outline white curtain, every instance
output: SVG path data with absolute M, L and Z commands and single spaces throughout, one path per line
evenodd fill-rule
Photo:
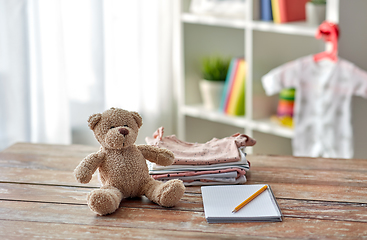
M 119 107 L 129 110 L 137 111 L 142 115 L 144 124 L 139 134 L 138 143 L 144 143 L 144 138 L 151 135 L 157 127 L 164 126 L 167 134 L 174 133 L 174 105 L 171 50 L 172 42 L 173 3 L 168 0 L 0 0 L 0 149 L 21 141 L 43 143 L 66 144 L 74 143 L 89 144 L 96 144 L 92 133 L 87 127 L 88 116 L 111 107 Z

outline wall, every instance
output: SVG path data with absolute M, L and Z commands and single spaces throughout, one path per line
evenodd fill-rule
M 367 0 L 340 0 L 340 30 L 339 51 L 339 55 L 343 58 L 352 62 L 362 69 L 367 71 L 367 16 L 366 12 L 367 8 Z M 354 138 L 354 149 L 355 151 L 354 158 L 358 158 L 367 159 L 367 149 L 366 145 L 367 141 L 367 99 L 359 97 L 354 97 L 352 103 L 352 119 Z

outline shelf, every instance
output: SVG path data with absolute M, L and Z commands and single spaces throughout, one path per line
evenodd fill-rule
M 298 35 L 309 36 L 314 37 L 318 26 L 309 26 L 305 21 L 287 23 L 281 24 L 277 24 L 272 22 L 256 21 L 246 21 L 243 19 L 238 19 L 224 18 L 213 16 L 199 15 L 188 13 L 183 13 L 181 16 L 181 20 L 186 23 L 199 24 L 212 26 L 216 26 L 234 28 L 243 29 L 247 28 L 260 31 L 279 33 L 285 34 Z
M 251 124 L 245 117 L 241 117 L 229 116 L 225 114 L 218 111 L 211 111 L 204 108 L 203 105 L 185 105 L 182 110 L 184 114 L 188 116 L 202 119 L 225 124 L 231 125 L 242 128 Z
M 254 120 L 249 120 L 244 117 L 229 116 L 225 114 L 218 111 L 211 111 L 206 109 L 201 105 L 189 105 L 191 106 L 185 105 L 182 110 L 184 115 L 205 120 L 221 123 L 243 128 L 250 128 L 257 131 L 270 134 L 276 135 L 282 137 L 288 138 L 292 138 L 294 134 L 293 129 L 286 127 L 281 126 L 273 122 L 268 119 Z
M 246 27 L 246 23 L 244 19 L 240 19 L 224 18 L 213 16 L 199 15 L 188 13 L 182 13 L 181 18 L 182 21 L 186 23 L 199 24 L 207 25 L 212 26 L 219 26 L 223 27 L 236 28 L 243 29 Z
M 276 67 L 298 58 L 324 49 L 324 43 L 315 40 L 315 36 L 318 26 L 309 25 L 306 21 L 299 21 L 279 24 L 272 21 L 260 21 L 259 8 L 260 0 L 246 0 L 247 4 L 244 14 L 245 18 L 234 18 L 211 15 L 201 15 L 190 12 L 190 0 L 182 0 L 177 13 L 177 22 L 180 29 L 177 33 L 177 57 L 176 66 L 178 70 L 177 83 L 178 91 L 182 91 L 179 97 L 178 106 L 178 135 L 184 140 L 194 141 L 209 139 L 213 137 L 226 135 L 230 131 L 240 131 L 251 136 L 255 135 L 259 144 L 253 149 L 253 153 L 291 155 L 292 151 L 290 143 L 294 136 L 294 129 L 284 126 L 279 123 L 270 120 L 270 116 L 276 112 L 276 96 L 267 96 L 259 80 L 262 76 Z M 225 56 L 246 56 L 247 68 L 245 92 L 246 90 L 246 116 L 231 116 L 219 111 L 208 111 L 201 103 L 200 90 L 198 84 L 200 78 L 199 65 L 199 59 L 210 54 L 219 54 Z M 328 0 L 328 6 L 326 10 L 328 21 L 338 20 L 339 8 L 339 0 Z
M 286 34 L 297 35 L 309 36 L 314 37 L 317 30 L 317 26 L 309 26 L 306 22 L 302 21 L 298 22 L 285 23 L 279 24 L 271 22 L 257 21 L 253 21 L 248 24 L 253 30 L 280 33 Z
M 262 119 L 258 120 L 252 120 L 252 129 L 261 132 L 271 134 L 286 138 L 293 138 L 294 134 L 294 132 L 292 128 L 282 126 L 278 124 L 273 122 L 269 119 Z

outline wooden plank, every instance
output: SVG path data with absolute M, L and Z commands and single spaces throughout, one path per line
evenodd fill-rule
M 58 171 L 43 169 L 30 169 L 7 167 L 0 167 L 0 182 L 21 183 L 41 184 L 50 185 L 76 186 L 83 187 L 99 187 L 100 185 L 97 174 L 94 174 L 92 179 L 90 183 L 86 184 L 82 184 L 78 183 L 73 174 L 73 171 Z
M 341 171 L 363 171 L 367 169 L 367 163 L 366 159 L 344 159 L 322 158 L 317 158 L 299 157 L 289 156 L 267 155 L 248 155 L 247 157 L 250 162 L 252 167 L 260 167 L 283 168 L 299 169 L 308 170 L 315 170 L 334 171 L 332 170 Z
M 345 171 L 311 170 L 296 169 L 286 168 L 278 168 L 252 167 L 250 171 L 246 175 L 249 183 L 252 182 L 291 183 L 303 184 L 318 185 L 342 186 L 346 186 L 367 187 L 367 170 L 359 171 Z
M 304 218 L 310 218 L 353 221 L 367 222 L 367 211 L 366 204 L 352 203 L 309 200 L 298 200 L 277 198 L 277 200 L 282 211 L 285 216 Z M 0 200 L 10 200 L 55 203 L 72 204 L 81 204 L 86 205 L 86 196 L 92 189 L 70 187 L 50 186 L 19 184 L 8 184 L 0 183 Z M 178 204 L 172 209 L 177 210 L 203 212 L 202 197 L 197 194 L 186 193 Z M 163 210 L 163 208 L 153 203 L 144 197 L 123 200 L 120 207 L 133 208 L 146 208 Z
M 16 157 L 12 160 L 17 160 L 18 157 L 21 163 L 22 162 L 37 160 L 37 162 L 53 164 L 56 161 L 47 161 L 51 158 L 63 160 L 59 162 L 57 166 L 62 166 L 61 163 L 70 170 L 74 169 L 74 165 L 76 166 L 79 162 L 82 159 L 89 154 L 98 150 L 99 146 L 75 145 L 55 145 L 43 144 L 21 143 L 17 143 L 0 152 L 0 162 L 7 159 L 11 161 L 14 155 Z M 288 156 L 262 155 L 248 155 L 248 159 L 253 167 L 291 168 L 295 169 L 322 170 L 336 170 L 359 171 L 362 169 L 367 169 L 367 163 L 366 159 L 342 159 L 320 158 L 312 158 Z M 69 161 L 66 164 L 65 161 Z
M 73 204 L 80 204 L 87 205 L 86 197 L 89 192 L 94 189 L 73 187 L 36 185 L 24 184 L 20 184 L 0 183 L 0 200 L 7 200 L 54 203 Z M 202 199 L 200 195 L 194 194 L 186 193 L 174 208 L 178 210 L 193 211 L 203 211 Z M 162 207 L 152 202 L 144 196 L 137 198 L 122 200 L 121 207 L 131 207 L 135 208 L 139 207 L 143 208 L 162 209 Z
M 62 156 L 63 157 L 82 157 L 86 154 L 96 151 L 100 148 L 98 146 L 78 145 L 77 144 L 71 145 L 67 145 L 45 144 L 21 143 L 16 143 L 11 146 L 7 148 L 2 151 L 4 153 L 12 153 L 28 155 Z
M 256 169 L 249 173 L 247 184 L 257 184 L 259 183 L 270 184 L 277 198 L 283 198 L 313 200 L 352 202 L 367 203 L 367 188 L 363 186 L 355 186 L 353 185 L 361 185 L 353 182 L 354 175 L 350 175 L 349 185 L 343 184 L 339 187 L 336 183 L 329 184 L 329 181 L 318 181 L 317 178 L 321 176 L 314 172 L 306 176 L 293 172 L 291 176 L 287 174 L 284 175 L 270 171 L 256 171 Z M 75 180 L 72 172 L 31 169 L 5 168 L 0 168 L 0 182 L 41 184 L 54 185 L 70 186 L 94 188 L 100 186 L 96 174 L 90 184 L 80 184 Z M 185 192 L 200 194 L 200 187 L 187 187 Z M 334 178 L 330 180 L 340 183 L 338 174 L 333 174 Z M 366 176 L 357 175 L 356 178 L 361 177 L 366 179 L 367 173 Z M 292 181 L 292 177 L 299 179 Z
M 54 203 L 77 204 L 86 204 L 86 195 L 93 189 L 72 187 L 56 186 L 35 185 L 25 184 L 20 184 L 0 183 L 0 200 L 31 201 Z
M 77 166 L 81 160 L 89 154 L 98 150 L 98 148 L 94 147 L 79 145 L 52 145 L 40 144 L 18 143 L 1 152 L 0 153 L 0 167 L 16 167 L 21 168 L 44 169 L 68 171 L 72 171 Z
M 284 216 L 289 217 L 301 218 L 331 220 L 342 221 L 359 222 L 363 222 L 367 224 L 367 204 L 351 203 L 328 202 L 322 201 L 306 201 L 302 200 L 280 199 L 276 199 L 279 205 Z
M 249 184 L 257 182 L 272 183 L 291 183 L 315 185 L 346 186 L 367 187 L 367 171 L 359 172 L 337 171 L 326 171 L 316 170 L 312 171 L 293 169 L 279 169 L 253 167 L 246 175 Z M 5 182 L 18 182 L 66 185 L 93 187 L 100 186 L 96 175 L 96 173 L 91 183 L 87 184 L 80 184 L 74 179 L 73 170 L 67 171 L 56 171 L 44 169 L 28 169 L 8 167 L 0 167 L 0 181 Z
M 83 225 L 67 224 L 51 223 L 33 222 L 0 220 L 0 239 L 31 239 L 35 238 L 40 239 L 47 239 L 51 238 L 56 239 L 138 239 L 156 239 L 160 240 L 169 239 L 232 239 L 237 236 L 234 234 L 208 233 L 186 231 L 164 230 L 137 228 L 116 227 L 100 226 Z M 254 239 L 251 237 L 241 236 L 241 239 Z
M 286 217 L 283 222 L 269 223 L 242 223 L 220 224 L 208 224 L 205 220 L 203 212 L 179 211 L 172 209 L 164 209 L 120 208 L 113 214 L 101 217 L 94 214 L 84 205 L 74 205 L 20 202 L 14 201 L 0 201 L 0 220 L 21 221 L 81 225 L 85 225 L 109 227 L 136 228 L 175 231 L 185 231 L 209 233 L 230 234 L 259 237 L 298 238 L 315 238 L 319 239 L 332 238 L 359 238 L 367 235 L 367 223 L 335 220 L 324 220 L 305 218 L 294 218 Z
M 20 154 L 12 153 L 0 153 L 0 167 L 13 167 L 18 168 L 37 169 L 41 169 L 67 171 L 72 171 L 79 163 L 84 157 L 72 157 L 66 156 L 68 157 L 53 156 L 31 155 Z
M 361 203 L 367 203 L 367 188 L 363 187 L 336 186 L 322 185 L 292 184 L 294 183 L 271 183 L 270 185 L 277 199 L 278 198 L 298 199 L 307 200 L 332 201 L 342 202 Z
M 316 185 L 303 184 L 289 183 L 279 183 L 268 181 L 260 180 L 262 181 L 249 181 L 245 184 L 268 184 L 271 186 L 272 190 L 277 198 L 297 199 L 304 200 L 334 201 L 340 202 L 363 203 L 367 203 L 367 188 L 363 187 L 345 186 Z M 186 190 L 187 193 L 197 194 L 201 194 L 200 186 L 187 187 Z

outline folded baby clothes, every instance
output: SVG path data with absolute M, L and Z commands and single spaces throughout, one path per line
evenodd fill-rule
M 173 164 L 169 166 L 162 166 L 148 162 L 150 173 L 152 177 L 158 180 L 167 181 L 174 178 L 182 180 L 186 186 L 195 185 L 234 184 L 242 183 L 246 182 L 245 174 L 249 169 L 250 165 L 246 158 L 245 147 L 255 145 L 256 141 L 244 134 L 238 133 L 226 138 L 220 139 L 215 138 L 205 143 L 191 143 L 182 141 L 178 139 L 174 135 L 163 137 L 164 128 L 160 127 L 153 135 L 153 138 L 147 136 L 146 140 L 147 144 L 171 150 L 175 155 L 175 160 Z
M 176 171 L 172 170 L 166 171 L 152 170 L 152 177 L 157 180 L 167 181 L 173 179 L 179 179 L 183 181 L 186 186 L 193 185 L 202 185 L 225 184 L 234 184 L 247 182 L 246 181 L 245 173 L 249 169 L 232 167 L 228 168 L 229 167 L 220 169 L 208 170 L 201 170 Z

